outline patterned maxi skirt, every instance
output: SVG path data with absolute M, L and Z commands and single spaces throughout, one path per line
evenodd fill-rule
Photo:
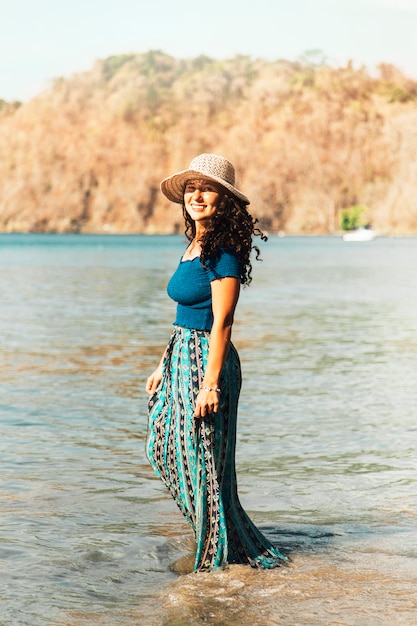
M 218 412 L 205 418 L 194 418 L 195 400 L 201 385 L 208 356 L 209 332 L 176 327 L 169 342 L 164 360 L 162 381 L 158 389 L 149 402 L 149 425 L 147 441 L 147 456 L 156 473 L 165 484 L 194 531 L 197 548 L 194 571 L 212 570 L 230 563 L 249 564 L 254 567 L 269 568 L 277 567 L 288 560 L 256 527 L 242 508 L 238 498 L 235 468 L 235 454 L 237 407 L 241 383 L 241 374 L 239 357 L 234 347 L 230 346 L 220 381 L 220 404 Z

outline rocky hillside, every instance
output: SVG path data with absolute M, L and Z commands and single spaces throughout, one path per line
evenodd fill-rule
M 46 231 L 73 232 L 168 233 L 182 230 L 181 208 L 167 202 L 158 190 L 161 178 L 187 166 L 194 155 L 207 150 L 225 155 L 237 165 L 237 185 L 250 197 L 252 210 L 267 230 L 294 233 L 332 233 L 338 231 L 340 209 L 359 204 L 367 206 L 367 219 L 382 233 L 417 233 L 417 82 L 408 79 L 392 66 L 380 65 L 378 77 L 350 65 L 337 69 L 306 60 L 295 63 L 237 57 L 220 62 L 203 56 L 182 61 L 155 50 L 145 54 L 116 56 L 97 62 L 91 71 L 55 80 L 51 88 L 26 104 L 0 102 L 0 230 L 8 232 Z

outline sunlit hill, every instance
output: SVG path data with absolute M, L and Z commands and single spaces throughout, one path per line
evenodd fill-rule
M 0 102 L 0 230 L 8 232 L 63 232 L 168 233 L 182 231 L 181 208 L 166 201 L 159 191 L 159 181 L 172 172 L 185 168 L 196 154 L 207 151 L 226 155 L 237 168 L 237 185 L 251 200 L 252 210 L 266 230 L 310 234 L 339 232 L 341 210 L 356 206 L 365 207 L 366 220 L 382 234 L 417 234 L 417 84 L 391 65 L 380 64 L 377 77 L 351 64 L 336 69 L 307 56 L 298 62 L 270 61 L 241 56 L 221 61 L 202 56 L 184 61 L 154 50 L 144 54 L 128 54 L 97 61 L 91 71 L 55 80 L 49 89 L 25 104 Z

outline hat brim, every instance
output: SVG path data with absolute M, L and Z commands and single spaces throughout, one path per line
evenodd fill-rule
M 163 194 L 171 201 L 177 203 L 182 204 L 184 195 L 184 189 L 187 182 L 193 179 L 199 179 L 210 180 L 218 184 L 245 204 L 250 204 L 249 199 L 240 191 L 226 181 L 218 177 L 209 175 L 199 171 L 190 169 L 187 169 L 179 172 L 171 176 L 166 178 L 161 182 L 160 187 Z

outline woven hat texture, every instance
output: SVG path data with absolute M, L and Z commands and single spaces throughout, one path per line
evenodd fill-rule
M 182 203 L 185 185 L 188 181 L 201 178 L 214 181 L 222 186 L 231 193 L 246 204 L 249 204 L 249 199 L 235 187 L 235 169 L 232 163 L 222 156 L 209 153 L 204 153 L 194 158 L 191 162 L 188 169 L 179 172 L 165 179 L 161 183 L 161 192 L 170 200 L 177 203 Z

